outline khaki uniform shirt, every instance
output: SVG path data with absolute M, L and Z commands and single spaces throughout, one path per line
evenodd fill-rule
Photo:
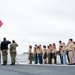
M 47 49 L 44 49 L 42 50 L 43 54 L 47 53 Z
M 41 49 L 37 49 L 37 54 L 43 53 L 42 52 L 42 50 Z
M 47 54 L 51 53 L 50 52 L 50 49 L 47 49 Z
M 74 44 L 72 43 L 70 44 L 68 44 L 68 50 L 74 50 Z
M 63 45 L 62 51 L 67 51 L 68 49 L 66 45 Z

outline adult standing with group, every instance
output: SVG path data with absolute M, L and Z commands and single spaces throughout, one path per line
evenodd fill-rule
M 68 54 L 70 62 L 69 64 L 71 65 L 74 64 L 74 46 L 73 39 L 69 39 L 68 42 L 68 46 L 67 44 L 68 48 L 68 52 L 70 52 Z
M 15 65 L 17 52 L 16 49 L 17 46 L 18 48 L 18 44 L 14 41 L 16 40 L 12 40 L 12 43 L 10 45 L 10 52 L 11 60 L 11 64 L 9 65 Z
M 8 49 L 8 45 L 12 42 L 8 41 L 4 36 L 2 43 L 1 41 L 1 48 L 2 56 L 3 64 L 1 65 L 7 65 L 7 61 Z

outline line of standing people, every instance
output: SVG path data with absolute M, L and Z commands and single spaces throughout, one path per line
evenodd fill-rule
M 67 64 L 67 60 L 68 60 L 68 64 L 71 65 L 75 64 L 75 42 L 73 42 L 73 39 L 69 39 L 67 45 L 61 41 L 59 41 L 59 46 L 60 56 L 61 64 Z M 67 55 L 67 59 L 66 57 Z
M 36 44 L 32 53 L 32 46 L 30 44 L 29 48 L 29 51 L 31 52 L 28 52 L 29 58 L 31 58 L 31 59 L 30 59 L 29 59 L 31 63 L 29 64 L 32 64 L 32 58 L 33 58 L 34 58 L 35 64 L 39 64 L 37 63 L 41 64 L 45 63 L 43 64 L 52 64 L 52 59 L 54 59 L 54 63 L 57 64 L 57 56 L 59 53 L 60 59 L 61 64 L 69 64 L 70 65 L 75 64 L 75 42 L 73 42 L 73 39 L 69 39 L 67 44 L 66 44 L 60 40 L 59 43 L 59 50 L 57 54 L 57 50 L 56 45 L 55 43 L 51 44 L 50 44 L 47 46 L 43 45 L 43 49 L 41 45 L 38 45 Z M 31 49 L 30 47 L 31 46 Z
M 37 63 L 42 64 L 44 63 L 45 64 L 49 63 L 47 64 L 52 64 L 52 57 L 54 59 L 54 63 L 57 64 L 57 62 L 56 57 L 57 59 L 56 54 L 56 49 L 57 51 L 55 43 L 51 44 L 49 44 L 49 46 L 45 47 L 47 46 L 43 45 L 43 49 L 41 45 L 35 45 L 33 53 L 32 52 L 32 47 L 33 46 L 29 45 L 28 56 L 28 58 L 31 58 L 31 59 L 28 60 L 30 60 L 29 64 L 32 64 L 32 58 L 33 56 L 35 63 L 35 64 L 39 64 Z M 47 59 L 48 57 L 48 61 L 47 63 Z M 31 48 L 30 49 L 30 47 L 31 47 Z

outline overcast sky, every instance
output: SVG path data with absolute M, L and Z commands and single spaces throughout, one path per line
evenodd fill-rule
M 67 43 L 67 42 L 69 38 L 73 38 L 75 41 L 75 0 L 0 0 L 0 19 L 4 24 L 0 29 L 0 39 L 1 41 L 3 37 L 7 37 L 7 39 L 11 41 L 13 39 L 17 40 L 16 41 L 19 45 L 19 47 L 17 49 L 18 53 L 20 54 L 26 51 L 28 51 L 28 45 L 30 45 L 30 44 L 34 46 L 34 44 L 40 44 L 45 45 L 43 44 L 49 45 L 47 44 L 54 43 L 54 41 L 57 45 L 58 48 L 58 41 L 61 40 L 66 43 Z

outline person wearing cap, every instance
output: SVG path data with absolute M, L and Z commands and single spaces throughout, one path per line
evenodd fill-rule
M 2 56 L 3 64 L 1 65 L 7 65 L 7 60 L 8 50 L 8 46 L 11 42 L 7 40 L 6 39 L 4 36 L 2 43 L 1 41 L 1 46 Z
M 12 43 L 10 45 L 10 51 L 11 61 L 11 65 L 15 65 L 16 60 L 16 56 L 17 52 L 16 51 L 16 47 L 19 45 L 14 41 L 16 40 L 12 40 Z

